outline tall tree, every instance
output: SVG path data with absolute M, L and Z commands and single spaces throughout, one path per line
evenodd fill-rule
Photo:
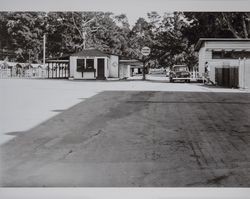
M 154 43 L 154 37 L 155 39 L 154 32 L 152 29 L 152 25 L 143 18 L 139 18 L 132 29 L 129 36 L 130 40 L 129 41 L 129 46 L 131 47 L 133 56 L 140 58 L 142 58 L 142 56 L 140 52 L 141 48 L 144 46 L 152 47 Z
M 151 57 L 157 60 L 160 65 L 166 67 L 171 67 L 175 64 L 187 64 L 191 68 L 196 64 L 195 55 L 191 49 L 188 45 L 187 39 L 184 38 L 182 32 L 182 28 L 188 26 L 182 13 L 174 12 L 176 13 L 165 13 L 159 27 L 157 28 L 156 33 L 156 37 Z
M 199 38 L 203 37 L 210 38 L 218 37 L 219 38 L 249 38 L 250 30 L 250 13 L 242 12 L 185 12 L 184 14 L 186 19 L 189 24 L 189 26 L 183 28 L 182 32 L 189 41 L 190 44 L 193 44 L 197 42 Z
M 6 39 L 10 42 L 12 47 L 15 51 L 17 56 L 17 60 L 20 61 L 24 61 L 28 60 L 33 61 L 38 61 L 39 57 L 37 56 L 39 55 L 41 51 L 42 41 L 42 19 L 41 21 L 39 17 L 36 17 L 42 13 L 36 12 L 8 12 L 7 14 L 6 12 L 4 17 L 6 21 L 4 29 L 7 31 L 8 35 Z

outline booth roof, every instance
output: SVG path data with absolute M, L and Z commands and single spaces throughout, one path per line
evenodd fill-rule
M 76 53 L 74 53 L 70 56 L 82 56 L 97 57 L 105 57 L 110 55 L 110 54 L 102 52 L 102 51 L 95 49 L 87 49 Z
M 69 60 L 69 57 L 72 56 L 91 57 L 107 57 L 111 55 L 118 56 L 120 60 L 124 61 L 127 60 L 140 61 L 139 59 L 135 58 L 122 56 L 118 54 L 110 53 L 101 51 L 101 50 L 96 49 L 92 48 L 94 49 L 86 49 L 79 52 L 74 53 L 70 54 L 66 54 L 59 57 L 55 57 L 46 59 L 46 62 L 54 61 L 59 60 Z

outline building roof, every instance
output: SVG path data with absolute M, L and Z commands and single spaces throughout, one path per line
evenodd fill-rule
M 46 63 L 48 61 L 61 60 L 69 60 L 70 54 L 66 54 L 56 57 L 51 57 L 46 59 Z
M 127 57 L 117 54 L 106 52 L 100 51 L 102 50 L 94 49 L 84 49 L 86 50 L 82 50 L 82 51 L 70 54 L 65 54 L 58 57 L 47 58 L 46 61 L 47 62 L 57 62 L 69 60 L 69 57 L 72 56 L 92 57 L 107 57 L 111 55 L 117 56 L 119 57 L 119 61 L 125 62 L 128 61 L 136 62 L 140 62 L 142 61 L 136 58 L 131 57 Z
M 195 51 L 199 51 L 199 50 L 204 42 L 209 41 L 226 41 L 235 42 L 242 41 L 240 42 L 250 41 L 250 39 L 238 38 L 200 38 L 196 45 L 195 46 Z
M 141 60 L 137 58 L 133 57 L 121 56 L 119 56 L 119 60 L 122 61 L 126 62 L 127 61 L 137 61 L 141 62 Z
M 99 50 L 95 49 L 85 49 L 85 50 L 75 53 L 71 54 L 71 56 L 82 56 L 97 57 L 105 57 L 110 55 L 107 53 L 105 53 Z

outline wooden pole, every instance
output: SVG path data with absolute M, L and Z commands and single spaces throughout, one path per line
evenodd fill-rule
M 60 62 L 58 65 L 58 69 L 60 69 L 58 71 L 59 75 L 58 75 L 60 79 L 61 66 Z
M 47 73 L 48 71 L 48 79 L 49 77 L 49 71 L 50 67 L 49 69 L 50 64 L 48 62 L 48 66 L 47 69 L 48 67 Z
M 67 63 L 68 73 L 68 79 L 70 76 L 70 63 Z
M 45 63 L 46 49 L 46 36 L 44 33 L 43 38 L 43 65 L 45 69 Z M 49 71 L 49 70 L 48 69 L 48 71 Z M 48 77 L 49 77 L 49 76 L 48 75 Z
M 146 76 L 145 71 L 146 73 L 145 68 L 145 62 L 146 62 L 144 57 L 143 62 L 143 79 L 141 80 L 145 80 L 146 78 Z
M 65 76 L 64 74 L 65 79 L 66 77 L 67 72 L 66 74 L 67 70 L 66 72 L 67 69 L 67 65 L 68 64 L 64 63 L 64 70 Z

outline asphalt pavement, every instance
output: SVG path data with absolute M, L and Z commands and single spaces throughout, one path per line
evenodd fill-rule
M 28 131 L 8 133 L 16 137 L 0 147 L 1 159 L 0 186 L 15 187 L 211 187 L 250 187 L 250 93 L 173 92 L 105 91 L 78 104 Z

